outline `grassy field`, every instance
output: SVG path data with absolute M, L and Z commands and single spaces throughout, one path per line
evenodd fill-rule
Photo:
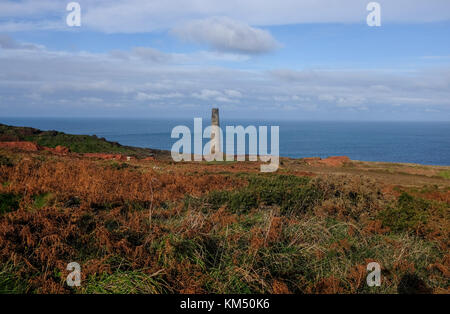
M 0 154 L 0 292 L 5 293 L 449 293 L 449 234 L 450 180 L 444 175 L 450 168 L 412 165 L 353 162 L 341 167 L 309 166 L 300 160 L 284 159 L 276 174 L 261 174 L 258 163 L 175 163 L 157 156 L 155 161 L 133 160 L 126 163 L 85 158 L 76 154 L 61 156 L 45 152 L 22 152 L 3 149 Z M 380 287 L 368 287 L 366 283 L 366 265 L 374 260 L 382 267 L 382 283 Z M 65 269 L 70 261 L 81 264 L 82 287 L 68 287 L 65 280 L 69 272 Z

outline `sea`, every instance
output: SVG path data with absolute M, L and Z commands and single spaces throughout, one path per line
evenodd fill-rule
M 225 126 L 267 126 L 270 134 L 270 126 L 279 126 L 279 146 L 280 156 L 297 158 L 310 157 L 347 156 L 353 160 L 387 162 L 410 163 L 450 166 L 450 122 L 377 122 L 289 121 L 236 120 L 221 120 L 221 126 L 225 131 Z M 25 126 L 37 128 L 43 130 L 55 130 L 71 134 L 77 134 L 96 135 L 124 145 L 167 150 L 171 150 L 172 146 L 178 139 L 170 137 L 174 127 L 184 125 L 191 129 L 193 139 L 194 119 L 173 119 L 89 118 L 0 118 L 0 123 L 16 126 Z M 209 125 L 210 121 L 204 118 L 203 128 Z M 209 140 L 203 139 L 203 146 Z

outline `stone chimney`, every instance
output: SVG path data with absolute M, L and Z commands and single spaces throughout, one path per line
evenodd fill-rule
M 220 152 L 221 145 L 220 140 L 220 130 L 219 113 L 219 109 L 217 108 L 213 108 L 212 110 L 211 123 L 211 145 L 210 149 L 211 155 L 215 155 Z

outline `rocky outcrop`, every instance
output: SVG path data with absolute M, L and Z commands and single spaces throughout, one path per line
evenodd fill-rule
M 70 149 L 64 146 L 57 145 L 59 146 L 54 147 L 56 148 L 43 147 L 42 150 L 49 151 L 56 154 L 60 154 L 64 155 L 69 153 L 70 151 Z
M 0 142 L 0 148 L 4 148 L 17 149 L 27 151 L 39 151 L 40 149 L 40 147 L 36 144 L 32 142 L 20 141 L 13 141 L 9 142 Z
M 56 154 L 68 154 L 70 151 L 70 149 L 66 147 L 62 146 L 58 146 L 55 148 L 44 147 L 40 146 L 35 143 L 26 141 L 9 141 L 7 142 L 0 142 L 0 148 L 19 149 L 19 150 L 28 151 L 49 151 Z
M 70 152 L 70 149 L 67 147 L 58 145 L 57 147 L 56 145 L 55 152 L 59 153 L 66 154 Z

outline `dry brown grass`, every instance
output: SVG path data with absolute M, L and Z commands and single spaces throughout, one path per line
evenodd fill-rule
M 450 260 L 448 253 L 449 235 L 447 200 L 434 197 L 429 206 L 429 216 L 418 232 L 412 228 L 393 232 L 379 215 L 388 208 L 397 206 L 397 195 L 386 193 L 385 185 L 363 176 L 345 175 L 318 175 L 302 184 L 315 191 L 315 199 L 301 211 L 285 210 L 275 203 L 268 205 L 257 199 L 257 207 L 244 211 L 234 211 L 227 202 L 213 209 L 206 196 L 214 190 L 248 193 L 247 187 L 251 178 L 257 178 L 260 186 L 252 187 L 260 193 L 269 191 L 283 176 L 262 176 L 254 163 L 218 164 L 194 163 L 176 164 L 158 161 L 136 161 L 122 165 L 70 156 L 62 157 L 30 153 L 10 156 L 15 165 L 0 165 L 0 194 L 20 195 L 19 209 L 0 215 L 0 259 L 3 265 L 0 271 L 0 286 L 4 291 L 54 293 L 86 292 L 147 293 L 355 293 L 395 293 L 410 274 L 418 275 L 424 284 L 419 288 L 438 293 L 447 291 Z M 383 270 L 383 287 L 371 291 L 365 284 L 366 266 L 369 261 L 379 261 Z M 82 267 L 82 287 L 78 289 L 69 288 L 65 283 L 67 263 L 78 261 Z M 301 198 L 303 194 L 281 194 L 285 198 Z M 296 176 L 311 177 L 308 173 L 293 172 Z M 292 203 L 298 207 L 300 199 Z

